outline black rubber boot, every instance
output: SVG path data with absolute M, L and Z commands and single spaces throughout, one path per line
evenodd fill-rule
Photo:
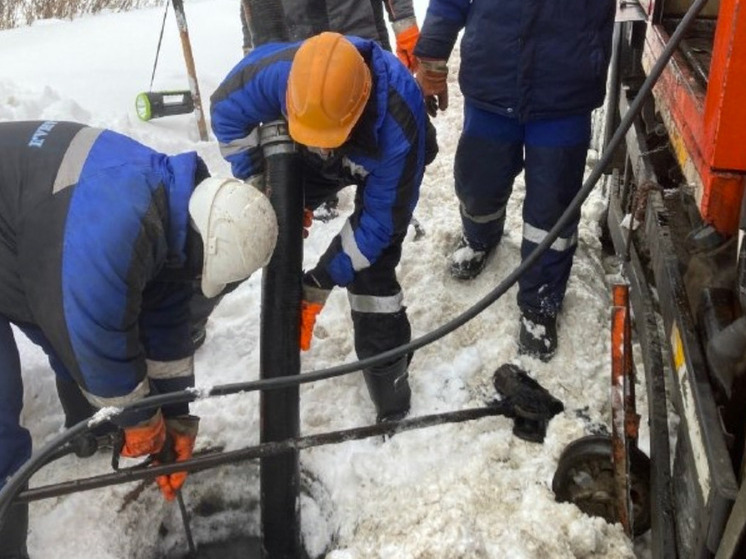
M 0 527 L 0 559 L 29 559 L 26 545 L 28 526 L 28 504 L 19 504 L 11 507 L 6 514 L 2 527 Z
M 468 280 L 476 278 L 484 269 L 486 262 L 494 247 L 486 250 L 479 250 L 471 247 L 465 237 L 462 237 L 454 251 L 450 257 L 450 273 L 455 279 L 464 280 Z
M 377 423 L 402 419 L 408 414 L 410 408 L 411 390 L 408 381 L 408 360 L 405 355 L 391 364 L 364 370 L 364 376 L 368 391 L 377 411 Z
M 523 310 L 520 322 L 519 347 L 519 353 L 537 358 L 544 362 L 549 361 L 555 354 L 557 347 L 557 335 L 556 316 L 548 315 L 543 315 Z

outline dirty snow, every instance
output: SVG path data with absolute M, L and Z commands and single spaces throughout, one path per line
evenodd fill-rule
M 561 451 L 570 441 L 610 424 L 609 289 L 598 237 L 604 199 L 598 190 L 585 206 L 577 254 L 559 327 L 559 351 L 549 364 L 516 355 L 519 319 L 514 290 L 460 329 L 416 353 L 410 369 L 413 416 L 480 406 L 494 396 L 490 375 L 503 362 L 519 363 L 565 404 L 566 411 L 552 420 L 543 446 L 512 437 L 510 420 L 497 417 L 399 434 L 388 441 L 370 439 L 303 451 L 302 531 L 310 554 L 330 559 L 615 558 L 634 558 L 634 548 L 620 529 L 554 500 L 550 483 Z M 0 33 L 0 120 L 69 119 L 114 129 L 166 153 L 198 150 L 214 173 L 228 173 L 213 137 L 201 143 L 191 114 L 140 123 L 134 112 L 134 96 L 148 87 L 162 15 L 162 8 L 84 17 L 74 21 L 48 21 Z M 453 189 L 452 169 L 463 109 L 454 71 L 460 61 L 456 50 L 450 61 L 451 107 L 435 119 L 442 152 L 427 170 L 416 215 L 428 234 L 415 242 L 413 230 L 406 240 L 399 274 L 416 338 L 457 316 L 495 287 L 520 262 L 522 183 L 520 177 L 509 205 L 505 236 L 480 277 L 466 284 L 449 278 L 446 258 L 459 239 L 459 212 Z M 187 550 L 177 506 L 163 501 L 154 487 L 131 484 L 33 503 L 29 548 L 34 559 L 96 559 L 177 556 Z M 260 273 L 226 297 L 209 321 L 207 342 L 195 356 L 199 388 L 258 378 L 259 347 Z M 193 474 L 183 490 L 197 543 L 259 532 L 258 465 L 251 463 Z M 197 72 L 206 110 L 209 96 L 242 53 L 237 0 L 196 0 L 185 3 Z M 301 387 L 301 433 L 312 434 L 370 424 L 375 418 L 360 372 Z M 254 393 L 201 400 L 192 407 L 202 418 L 199 448 L 236 449 L 259 442 L 258 396 Z M 22 354 L 26 390 L 23 418 L 38 446 L 58 435 L 63 419 L 52 374 L 43 355 L 17 332 Z M 320 316 L 312 349 L 302 356 L 302 370 L 310 371 L 354 360 L 352 329 L 346 294 L 337 288 Z M 156 90 L 188 87 L 175 20 L 169 15 L 154 86 Z M 35 476 L 32 486 L 108 471 L 109 456 L 99 455 L 87 460 L 66 457 Z M 305 266 L 312 266 L 344 221 L 341 216 L 327 223 L 315 222 L 305 245 Z M 339 204 L 343 217 L 352 209 L 352 191 L 344 190 Z M 416 0 L 420 22 L 424 16 L 427 0 Z

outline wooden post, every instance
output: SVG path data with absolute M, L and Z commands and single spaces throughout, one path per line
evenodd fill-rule
M 201 141 L 208 141 L 207 131 L 201 99 L 193 56 L 188 32 L 188 28 L 183 4 L 183 0 L 172 0 L 180 36 L 183 52 L 189 79 L 189 85 L 194 105 L 194 109 Z

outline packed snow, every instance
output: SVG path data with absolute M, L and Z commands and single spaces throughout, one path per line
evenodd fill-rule
M 550 424 L 544 445 L 514 438 L 510 419 L 495 417 L 401 433 L 386 441 L 376 438 L 302 450 L 301 531 L 310 556 L 335 559 L 634 558 L 635 548 L 619 526 L 583 514 L 575 505 L 556 503 L 550 485 L 561 451 L 569 442 L 610 425 L 609 281 L 615 270 L 605 265 L 599 238 L 604 199 L 598 188 L 583 208 L 578 249 L 560 322 L 558 355 L 548 364 L 516 354 L 519 317 L 514 288 L 467 325 L 416 353 L 411 365 L 412 417 L 479 406 L 496 397 L 491 381 L 493 370 L 507 361 L 523 367 L 566 406 Z M 165 153 L 198 150 L 214 174 L 229 174 L 213 136 L 201 143 L 193 114 L 140 122 L 134 111 L 135 96 L 149 87 L 163 7 L 82 17 L 73 21 L 39 21 L 30 26 L 0 32 L 0 120 L 75 120 L 121 132 Z M 452 279 L 447 270 L 448 256 L 459 240 L 459 216 L 452 175 L 455 149 L 461 129 L 462 103 L 456 78 L 459 58 L 457 49 L 449 61 L 451 106 L 435 119 L 441 154 L 427 169 L 415 215 L 427 233 L 417 241 L 412 229 L 405 242 L 399 274 L 415 338 L 454 318 L 489 292 L 520 263 L 522 176 L 509 203 L 506 234 L 480 277 L 467 283 Z M 91 559 L 177 557 L 186 554 L 186 542 L 177 504 L 164 502 L 155 486 L 133 483 L 32 503 L 29 550 L 33 559 Z M 209 321 L 207 342 L 195 355 L 198 388 L 258 379 L 261 278 L 259 272 L 223 300 Z M 192 474 L 183 489 L 196 544 L 260 533 L 258 464 L 250 462 Z M 185 6 L 204 109 L 212 92 L 242 55 L 238 0 L 192 0 Z M 305 435 L 372 424 L 376 416 L 359 372 L 301 387 L 301 431 Z M 200 400 L 191 409 L 203 419 L 197 448 L 233 450 L 259 443 L 258 395 L 252 393 Z M 24 367 L 25 397 L 23 419 L 38 447 L 59 435 L 63 421 L 52 372 L 43 354 L 16 330 Z M 336 288 L 319 318 L 311 350 L 302 355 L 302 371 L 311 371 L 355 360 L 351 320 L 345 291 Z M 186 89 L 188 82 L 175 20 L 168 14 L 153 90 Z M 103 452 L 87 460 L 66 456 L 32 478 L 32 486 L 108 472 L 110 456 Z M 304 266 L 312 267 L 353 207 L 353 193 L 349 188 L 341 194 L 340 216 L 327 223 L 315 222 L 305 243 Z M 427 0 L 415 0 L 419 21 L 423 22 Z

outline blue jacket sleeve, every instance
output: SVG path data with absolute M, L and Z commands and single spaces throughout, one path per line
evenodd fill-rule
M 192 283 L 183 281 L 153 281 L 147 285 L 142 297 L 143 303 L 139 318 L 139 335 L 145 351 L 148 378 L 152 388 L 157 393 L 167 393 L 184 390 L 194 385 L 194 351 L 191 336 L 190 301 L 193 294 Z M 164 405 L 162 409 L 165 417 L 171 417 L 188 414 L 190 409 L 187 403 Z
M 233 69 L 211 97 L 211 126 L 218 141 L 221 153 L 231 164 L 234 176 L 244 179 L 263 170 L 263 162 L 256 129 L 259 124 L 282 118 L 286 113 L 285 97 L 289 72 L 293 57 L 297 49 L 297 44 L 267 44 L 254 50 Z
M 397 239 L 403 239 L 417 201 L 424 168 L 424 139 L 421 122 L 410 121 L 409 129 L 405 132 L 392 120 L 386 134 L 386 149 L 383 157 L 367 176 L 363 188 L 362 202 L 344 226 L 339 236 L 335 239 L 322 257 L 319 264 L 336 285 L 345 286 L 353 281 L 355 273 L 368 267 L 375 263 L 383 251 Z
M 162 232 L 156 227 L 143 232 L 142 209 L 151 205 L 150 191 L 141 187 L 141 179 L 122 168 L 118 174 L 115 170 L 79 181 L 69 209 L 61 276 L 64 313 L 72 348 L 89 399 L 99 407 L 128 405 L 150 394 L 150 387 L 147 378 L 146 356 L 140 343 L 138 319 L 146 280 L 153 275 L 160 260 L 165 259 L 166 243 Z M 115 196 L 120 193 L 116 205 L 101 202 L 96 183 L 107 180 Z M 152 409 L 135 416 L 122 419 L 125 424 L 133 424 L 151 415 Z
M 195 157 L 180 158 L 174 175 L 164 172 L 163 157 L 103 134 L 91 151 L 68 205 L 60 275 L 63 313 L 72 352 L 87 397 L 98 407 L 129 405 L 150 394 L 153 386 L 163 379 L 179 379 L 179 388 L 173 382 L 165 391 L 182 388 L 193 381 L 192 350 L 189 334 L 189 285 L 155 294 L 151 282 L 179 247 L 173 247 L 183 236 L 168 228 L 179 218 L 187 220 L 176 208 L 184 206 L 193 185 Z M 118 423 L 125 425 L 137 423 L 154 412 L 150 409 L 121 416 Z M 113 154 L 129 164 L 117 164 Z M 180 185 L 168 188 L 174 180 Z
M 448 59 L 454 46 L 460 30 L 464 28 L 471 5 L 472 0 L 430 0 L 425 18 L 415 50 L 415 55 L 421 58 L 428 58 L 442 60 Z

